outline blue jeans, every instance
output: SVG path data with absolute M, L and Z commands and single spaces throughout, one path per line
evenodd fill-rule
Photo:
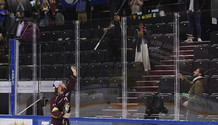
M 201 18 L 201 11 L 200 13 L 196 12 L 189 12 L 187 15 L 189 23 L 188 26 L 188 34 L 194 35 L 193 34 L 193 28 L 195 24 L 196 26 L 197 34 L 198 36 L 196 37 L 201 38 L 201 26 L 200 22 Z

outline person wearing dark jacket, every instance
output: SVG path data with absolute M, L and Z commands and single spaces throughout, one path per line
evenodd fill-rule
M 120 21 L 120 17 L 119 15 L 115 15 L 114 18 L 114 23 L 112 24 L 108 27 L 103 29 L 103 30 L 105 33 L 108 29 L 108 33 L 110 40 L 109 44 L 108 42 L 109 57 L 110 61 L 115 62 L 121 61 L 121 49 L 120 51 L 121 45 L 121 30 Z
M 24 17 L 25 16 L 24 13 L 25 9 L 22 3 L 21 4 L 21 0 L 16 0 L 17 4 L 16 11 L 16 17 Z
M 50 108 L 50 109 L 52 116 L 51 125 L 70 125 L 69 119 L 70 115 L 71 108 L 70 110 L 71 105 L 70 103 L 71 97 L 71 93 L 75 86 L 77 73 L 76 68 L 73 66 L 71 66 L 71 69 L 73 73 L 73 76 L 71 76 L 69 81 L 66 86 L 65 84 L 64 84 L 60 81 L 55 81 L 53 85 L 55 89 L 55 93 L 50 102 L 51 103 Z
M 40 0 L 36 0 L 36 2 L 34 6 L 32 8 L 32 17 L 33 17 L 35 21 L 34 22 L 38 25 L 40 25 L 41 15 L 40 16 L 42 8 Z
M 201 16 L 201 11 L 205 5 L 206 4 L 206 0 L 186 0 L 185 5 L 186 3 L 186 9 L 187 17 L 189 22 L 188 27 L 188 39 L 184 42 L 193 42 L 193 31 L 194 25 L 196 25 L 197 37 L 198 42 L 202 42 L 201 35 L 201 22 L 200 24 Z
M 4 4 L 2 3 L 0 3 L 0 32 L 3 32 L 5 19 L 7 15 L 6 10 L 4 8 Z
M 15 37 L 17 26 L 16 19 L 14 13 L 8 12 L 6 20 L 6 24 L 5 29 L 7 38 L 11 38 L 9 37 L 14 38 Z
M 183 103 L 183 106 L 187 108 L 186 119 L 189 120 L 193 120 L 197 116 L 196 112 L 191 111 L 194 109 L 199 109 L 201 113 L 202 109 L 202 97 L 205 90 L 204 91 L 204 87 L 206 84 L 207 79 L 204 76 L 204 70 L 202 68 L 198 68 L 193 72 L 193 76 L 195 77 L 192 82 L 185 78 L 182 74 L 178 74 L 179 78 L 185 82 L 190 88 L 189 93 L 188 91 L 189 96 L 188 100 Z
M 33 23 L 34 25 L 33 20 L 31 17 L 28 21 L 28 22 L 23 28 L 21 32 L 21 33 L 23 36 L 22 35 L 22 40 L 25 42 L 31 42 L 33 39 Z M 40 37 L 40 31 L 38 26 L 36 24 L 36 30 L 37 36 L 36 34 L 37 37 L 35 38 L 39 39 Z
M 32 48 L 33 34 L 33 23 L 34 25 L 33 20 L 31 17 L 29 20 L 28 18 L 28 23 L 24 26 L 21 32 L 21 36 L 20 37 L 22 41 L 21 46 L 22 46 L 22 50 L 24 53 L 28 53 L 32 52 Z M 36 39 L 39 39 L 40 37 L 40 31 L 37 25 L 36 26 Z

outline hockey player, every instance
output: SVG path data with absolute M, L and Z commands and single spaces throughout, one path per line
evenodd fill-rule
M 64 84 L 60 81 L 55 81 L 53 85 L 55 89 L 55 92 L 53 98 L 51 100 L 51 104 L 50 109 L 52 116 L 51 125 L 70 125 L 69 119 L 70 115 L 70 106 L 71 108 L 70 101 L 71 93 L 75 86 L 76 81 L 76 77 L 77 73 L 76 68 L 73 66 L 71 66 L 71 69 L 73 73 L 73 76 L 70 76 L 70 79 L 66 86 L 65 84 Z

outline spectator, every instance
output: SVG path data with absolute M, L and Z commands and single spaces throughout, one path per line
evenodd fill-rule
M 188 100 L 183 103 L 183 106 L 187 108 L 186 119 L 188 120 L 192 120 L 197 117 L 197 116 L 196 112 L 193 112 L 193 110 L 199 109 L 201 113 L 203 106 L 202 101 L 202 97 L 205 90 L 204 91 L 204 87 L 206 84 L 207 79 L 204 76 L 204 70 L 202 68 L 198 68 L 193 72 L 193 76 L 194 78 L 192 82 L 191 82 L 185 78 L 182 74 L 178 74 L 179 78 L 185 82 L 186 84 L 190 86 L 189 95 Z
M 139 28 L 135 31 L 134 38 L 135 43 L 136 47 L 134 48 L 136 48 L 135 53 L 135 62 L 143 62 L 144 67 L 144 71 L 152 70 L 151 69 L 149 56 L 148 45 L 147 45 L 149 41 L 149 34 L 148 32 L 144 27 L 143 23 L 139 23 Z
M 201 35 L 201 22 L 200 24 L 201 16 L 201 11 L 203 8 L 205 4 L 205 1 L 207 0 L 186 0 L 186 9 L 187 17 L 189 22 L 188 27 L 188 39 L 184 42 L 193 42 L 194 37 L 193 36 L 193 31 L 194 25 L 196 25 L 197 37 L 198 42 L 202 42 Z
M 114 25 L 111 25 L 107 28 L 102 29 L 104 30 L 104 32 L 108 30 L 109 30 L 108 33 L 110 40 L 110 42 L 108 44 L 109 55 L 110 61 L 117 62 L 117 61 L 121 61 L 121 53 L 120 49 L 121 45 L 121 32 L 120 21 L 120 17 L 119 15 L 115 15 L 114 18 Z
M 28 19 L 27 23 L 23 28 L 21 34 L 24 36 L 21 38 L 24 42 L 28 42 L 32 41 L 33 37 L 33 25 L 34 23 L 32 18 Z M 37 25 L 36 26 L 37 39 L 41 38 L 40 37 L 40 31 Z
M 78 20 L 79 20 L 85 23 L 87 22 L 87 12 L 89 4 L 89 0 L 78 0 L 77 4 L 76 11 L 78 14 Z
M 131 0 L 130 5 L 131 5 L 132 15 L 139 13 L 137 12 L 142 12 L 141 9 L 143 5 L 144 1 L 145 0 Z
M 16 36 L 17 38 L 21 38 L 21 33 L 23 29 L 24 25 L 24 21 L 22 16 L 21 18 L 20 16 L 19 21 L 17 25 Z
M 14 13 L 8 12 L 6 20 L 6 24 L 5 29 L 7 38 L 11 37 L 14 38 L 16 31 L 17 26 L 16 25 L 16 19 Z
M 3 27 L 5 26 L 3 26 L 5 19 L 5 18 L 7 14 L 5 8 L 4 10 L 4 5 L 2 2 L 0 5 L 0 32 L 3 32 Z
M 16 17 L 24 17 L 25 16 L 24 13 L 25 9 L 22 3 L 21 4 L 21 0 L 16 0 L 18 5 L 17 4 L 16 11 Z
M 32 52 L 32 48 L 33 34 L 33 25 L 34 23 L 32 18 L 30 18 L 29 20 L 28 18 L 28 23 L 24 26 L 21 32 L 22 35 L 21 36 L 22 41 L 21 46 L 22 52 L 24 53 L 28 53 Z M 36 26 L 36 39 L 39 39 L 40 37 L 40 31 L 37 25 Z
M 4 59 L 5 57 L 5 46 L 6 42 L 5 38 L 4 38 L 2 33 L 0 33 L 0 50 L 1 54 L 0 59 Z
M 34 4 L 32 11 L 34 11 L 32 13 L 34 20 L 34 22 L 38 25 L 40 25 L 40 18 L 41 20 L 40 14 L 42 10 L 42 6 L 40 0 L 36 0 L 35 6 Z
M 40 17 L 41 15 L 41 26 L 45 26 L 49 25 L 49 6 L 50 8 L 48 1 L 47 0 L 43 0 L 42 5 L 42 9 Z
M 65 10 L 64 9 L 61 3 L 59 2 L 57 5 L 56 14 L 56 18 L 55 16 L 56 20 L 55 18 L 56 24 L 57 25 L 64 25 L 64 19 L 65 21 L 63 14 L 61 13 Z
M 49 12 L 51 21 L 51 25 L 54 25 L 55 23 L 56 9 L 56 0 L 50 0 L 50 11 Z

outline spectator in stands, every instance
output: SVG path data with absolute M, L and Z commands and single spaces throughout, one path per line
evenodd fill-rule
M 21 38 L 22 42 L 21 44 L 22 52 L 24 53 L 28 53 L 32 52 L 32 48 L 33 34 L 33 26 L 34 22 L 32 18 L 29 18 L 26 25 L 24 26 L 21 32 Z M 36 39 L 39 39 L 40 37 L 40 31 L 37 25 L 36 26 Z
M 5 46 L 6 42 L 5 38 L 4 38 L 2 33 L 0 33 L 0 50 L 1 54 L 0 59 L 4 59 L 5 57 Z
M 145 0 L 131 0 L 130 5 L 131 5 L 132 15 L 139 13 L 137 12 L 142 12 L 141 8 L 142 8 L 144 1 Z
M 79 20 L 85 23 L 86 21 L 87 23 L 87 13 L 89 5 L 89 0 L 78 0 L 77 4 L 76 11 L 78 14 L 78 20 Z
M 25 42 L 29 42 L 32 41 L 33 37 L 33 26 L 34 22 L 32 18 L 29 18 L 26 25 L 24 26 L 21 33 L 23 36 L 21 39 Z M 40 37 L 40 31 L 37 25 L 36 24 L 36 29 L 37 37 L 35 38 L 39 39 Z
M 4 4 L 2 3 L 0 3 L 0 32 L 3 32 L 3 29 L 4 25 L 3 27 L 5 19 L 5 18 L 7 14 L 5 9 L 4 8 Z
M 17 24 L 16 34 L 16 38 L 21 38 L 22 37 L 21 35 L 22 29 L 23 31 L 24 23 L 25 23 L 23 19 L 23 17 L 19 17 L 19 22 Z
M 64 10 L 64 8 L 60 2 L 58 4 L 57 2 L 56 14 L 56 18 L 55 16 L 56 20 L 55 18 L 56 24 L 57 25 L 64 25 L 64 21 L 65 21 L 63 14 L 62 14 Z
M 200 24 L 201 16 L 201 11 L 203 8 L 205 4 L 206 0 L 186 0 L 186 9 L 187 17 L 189 22 L 188 27 L 188 35 L 187 33 L 188 39 L 184 42 L 193 42 L 194 37 L 193 36 L 193 31 L 194 25 L 196 25 L 197 37 L 198 42 L 202 42 L 201 35 L 201 22 Z
M 108 0 L 108 5 L 110 9 L 110 18 L 113 19 L 114 17 L 114 16 L 120 7 L 122 2 L 121 0 Z
M 6 20 L 6 24 L 5 29 L 7 38 L 11 38 L 10 37 L 14 38 L 16 31 L 17 26 L 16 25 L 16 19 L 14 13 L 12 13 L 8 11 L 7 17 Z
M 135 50 L 135 62 L 143 62 L 144 67 L 144 71 L 152 70 L 151 69 L 149 56 L 148 45 L 147 45 L 149 41 L 149 34 L 148 32 L 144 27 L 143 23 L 139 23 L 139 28 L 137 29 L 136 30 L 134 34 L 134 43 L 135 47 L 133 48 L 137 48 Z
M 51 124 L 54 125 L 70 125 L 69 119 L 70 115 L 71 108 L 70 101 L 71 97 L 71 93 L 75 86 L 77 73 L 76 70 L 77 69 L 73 66 L 71 66 L 71 69 L 73 73 L 73 76 L 70 76 L 70 79 L 66 86 L 65 84 L 64 84 L 60 81 L 55 81 L 53 85 L 55 89 L 55 91 L 54 95 L 51 100 L 51 104 L 50 109 L 52 116 Z
M 25 16 L 24 13 L 25 9 L 22 3 L 21 4 L 21 0 L 16 0 L 18 5 L 17 4 L 16 11 L 16 17 L 24 17 Z
M 108 29 L 109 30 L 108 33 L 110 40 L 109 44 L 108 42 L 109 57 L 110 61 L 111 61 L 115 62 L 120 61 L 121 55 L 120 46 L 121 48 L 121 32 L 120 21 L 120 17 L 119 15 L 115 15 L 114 18 L 114 24 L 109 26 L 109 27 L 103 29 L 105 33 Z
M 51 25 L 54 25 L 55 24 L 55 20 L 56 12 L 57 11 L 56 8 L 56 0 L 50 0 L 50 7 L 49 14 L 51 21 Z
M 40 14 L 42 10 L 42 6 L 40 0 L 36 0 L 36 2 L 32 9 L 32 15 L 34 19 L 34 22 L 38 25 L 40 25 L 40 21 L 41 19 Z
M 199 68 L 197 69 L 193 72 L 193 76 L 194 78 L 192 82 L 191 82 L 187 79 L 181 74 L 179 72 L 178 77 L 182 80 L 186 83 L 186 84 L 190 86 L 190 89 L 188 95 L 189 93 L 189 97 L 188 100 L 183 103 L 183 106 L 187 108 L 186 119 L 188 120 L 192 120 L 197 117 L 196 112 L 193 112 L 192 110 L 197 108 L 197 110 L 199 109 L 201 113 L 202 109 L 202 96 L 204 92 L 204 87 L 206 84 L 206 78 L 202 77 L 204 76 L 204 70 L 201 68 Z
M 47 0 L 43 0 L 42 5 L 42 9 L 40 17 L 41 15 L 41 26 L 45 26 L 49 25 L 49 8 L 50 6 Z

